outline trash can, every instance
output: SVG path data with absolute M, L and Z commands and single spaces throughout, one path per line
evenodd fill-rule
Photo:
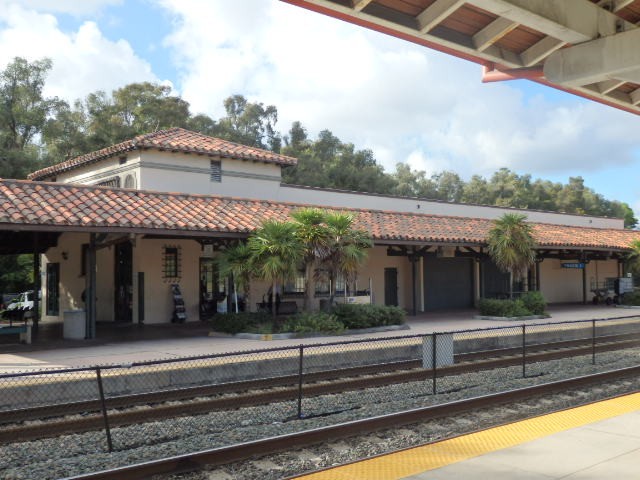
M 63 312 L 63 339 L 85 339 L 86 335 L 86 315 L 84 310 L 69 310 Z

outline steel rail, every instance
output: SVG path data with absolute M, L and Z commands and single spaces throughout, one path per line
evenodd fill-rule
M 420 422 L 512 402 L 586 386 L 640 375 L 640 366 L 636 366 L 518 389 L 505 392 L 385 415 L 280 436 L 156 460 L 138 464 L 70 477 L 66 480 L 136 480 L 158 475 L 176 474 L 244 460 L 257 456 L 262 456 L 292 449 L 297 449 L 324 442 L 337 440 L 357 435 Z
M 260 379 L 184 388 L 110 397 L 107 400 L 107 408 L 114 409 L 132 407 L 142 405 L 159 404 L 164 402 L 189 400 L 198 397 L 209 397 L 242 392 L 297 385 L 300 375 L 293 374 L 283 376 Z M 93 413 L 99 412 L 101 408 L 100 400 L 92 400 L 0 411 L 0 424 L 12 424 L 32 420 L 39 420 L 67 415 Z M 422 360 L 407 360 L 402 361 L 374 364 L 317 372 L 304 373 L 304 379 L 306 384 L 371 375 L 377 375 L 422 368 Z M 471 371 L 466 367 L 459 365 L 472 361 L 479 370 L 515 365 L 515 361 L 503 359 L 521 354 L 521 347 L 506 348 L 454 354 L 454 362 L 460 366 L 452 372 L 449 367 L 442 369 L 438 376 L 444 375 L 448 376 Z M 570 348 L 585 347 L 581 350 L 576 350 L 577 355 L 589 353 L 584 349 L 592 349 L 592 337 L 573 340 L 552 342 L 528 345 L 525 352 L 529 355 L 550 350 L 565 351 Z M 634 345 L 629 339 L 640 339 L 640 334 L 633 333 L 597 337 L 596 351 L 609 351 L 614 343 L 619 348 L 627 348 Z M 402 381 L 424 380 L 419 373 L 414 372 L 398 378 Z M 490 362 L 486 360 L 482 362 L 476 361 L 489 358 L 502 358 L 503 360 Z M 384 379 L 383 384 L 394 383 Z M 380 386 L 379 382 L 368 386 Z M 430 370 L 420 370 L 429 374 Z M 0 433 L 0 444 L 3 441 Z M 224 408 L 223 401 L 220 408 Z M 551 357 L 555 359 L 563 357 Z
M 206 399 L 179 404 L 153 406 L 143 412 L 139 410 L 120 411 L 109 414 L 109 422 L 112 427 L 128 425 L 183 416 L 203 414 L 219 411 L 233 410 L 286 401 L 297 400 L 299 391 L 297 385 L 273 391 L 250 391 L 245 394 Z M 103 429 L 103 418 L 98 412 L 78 418 L 62 418 L 35 424 L 8 425 L 0 431 L 0 444 L 13 443 L 17 437 L 23 441 L 54 437 L 59 435 L 88 432 Z M 327 383 L 305 384 L 302 388 L 303 397 L 308 398 L 410 382 L 430 380 L 434 373 L 431 369 L 417 368 L 412 370 L 361 377 L 347 378 Z M 437 368 L 435 373 L 437 378 L 450 377 L 462 374 L 521 365 L 522 359 L 519 355 L 480 362 L 472 362 Z M 527 355 L 527 363 L 532 363 L 590 354 L 593 347 L 580 347 L 575 349 L 561 350 Z M 626 348 L 633 346 L 640 346 L 640 340 L 596 346 L 598 352 L 618 350 L 622 344 Z M 114 408 L 108 401 L 107 408 Z

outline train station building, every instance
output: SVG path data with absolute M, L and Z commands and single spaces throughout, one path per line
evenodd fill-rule
M 534 229 L 538 260 L 528 275 L 528 288 L 540 290 L 549 303 L 590 302 L 592 285 L 623 275 L 623 257 L 640 232 L 624 229 L 622 219 L 597 217 L 444 202 L 282 184 L 282 169 L 297 163 L 297 159 L 175 128 L 141 136 L 34 172 L 25 180 L 0 180 L 0 194 L 3 210 L 0 226 L 2 253 L 39 252 L 36 281 L 42 289 L 42 320 L 62 321 L 66 311 L 87 310 L 87 336 L 96 322 L 131 323 L 163 323 L 172 321 L 175 308 L 171 285 L 179 285 L 185 306 L 187 321 L 197 321 L 216 311 L 233 309 L 233 282 L 217 275 L 214 259 L 223 248 L 245 238 L 266 219 L 288 220 L 291 211 L 310 206 L 355 214 L 355 227 L 369 231 L 375 243 L 353 286 L 338 282 L 335 288 L 344 301 L 397 305 L 414 314 L 427 311 L 473 307 L 479 298 L 503 296 L 508 290 L 509 276 L 499 271 L 486 253 L 486 239 L 495 219 L 507 212 L 524 213 Z M 303 282 L 292 278 L 283 291 L 283 300 L 302 303 Z M 251 299 L 246 308 L 254 311 L 269 285 L 256 280 L 251 286 Z M 326 286 L 317 285 L 316 306 L 328 296 Z

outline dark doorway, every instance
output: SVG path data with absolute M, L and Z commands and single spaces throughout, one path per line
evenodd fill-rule
M 424 264 L 424 279 L 425 311 L 462 308 L 468 308 L 473 306 L 473 277 L 472 272 L 473 260 L 469 258 L 446 258 L 426 257 Z
M 53 316 L 59 316 L 59 263 L 48 263 L 46 269 L 46 286 L 47 290 L 46 305 L 46 315 Z
M 201 258 L 200 261 L 200 320 L 206 320 L 212 317 L 215 313 L 228 311 L 227 291 L 225 279 L 220 279 L 213 259 L 207 258 Z
M 116 323 L 130 323 L 133 319 L 133 301 L 133 289 L 132 250 L 132 246 L 130 242 L 124 242 L 115 245 L 115 267 L 114 271 L 115 275 L 114 282 L 115 288 L 114 307 Z
M 384 281 L 385 301 L 385 305 L 394 306 L 398 306 L 398 293 L 397 272 L 397 268 L 385 268 L 384 273 Z
M 481 269 L 482 277 L 481 283 L 482 287 L 480 294 L 481 298 L 506 298 L 509 296 L 510 288 L 510 274 L 501 271 L 492 260 L 487 259 L 483 260 Z

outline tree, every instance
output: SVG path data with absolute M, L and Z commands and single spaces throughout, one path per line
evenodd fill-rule
M 47 59 L 30 62 L 17 56 L 0 74 L 0 176 L 6 178 L 24 178 L 28 172 L 35 168 L 39 159 L 39 152 L 37 147 L 33 142 L 42 131 L 47 121 L 64 102 L 54 97 L 48 98 L 44 97 L 42 92 L 44 87 L 46 77 L 52 65 L 51 60 Z
M 338 213 L 328 213 L 325 219 L 329 236 L 329 253 L 320 263 L 318 271 L 328 278 L 330 285 L 330 304 L 334 302 L 336 278 L 341 275 L 346 283 L 353 282 L 358 268 L 366 259 L 368 254 L 367 250 L 374 245 L 368 232 L 352 228 L 355 218 L 352 214 Z
M 296 234 L 296 226 L 291 222 L 283 222 L 268 220 L 249 237 L 248 244 L 252 258 L 251 262 L 254 267 L 254 275 L 271 283 L 271 289 L 273 297 L 272 308 L 272 315 L 276 317 L 276 295 L 284 281 L 291 278 L 297 273 L 297 269 L 304 254 L 303 246 Z
M 261 103 L 249 103 L 246 98 L 241 95 L 234 95 L 224 100 L 226 115 L 217 122 L 217 136 L 245 145 L 271 150 L 279 153 L 281 146 L 281 136 L 275 129 L 278 116 L 277 109 L 274 105 L 265 106 Z
M 237 293 L 239 289 L 243 291 L 246 305 L 251 305 L 250 298 L 250 282 L 253 271 L 252 252 L 247 243 L 239 243 L 222 251 L 216 259 L 216 264 L 221 277 L 233 276 L 234 290 L 237 302 Z
M 528 269 L 535 261 L 535 242 L 531 225 L 525 223 L 526 215 L 507 213 L 494 221 L 494 226 L 489 232 L 487 241 L 489 254 L 500 270 L 510 273 L 510 297 L 513 297 L 513 285 L 516 280 L 520 280 L 526 273 Z
M 302 243 L 304 247 L 304 252 L 302 258 L 305 271 L 305 294 L 303 310 L 307 311 L 311 305 L 315 289 L 313 283 L 313 273 L 317 264 L 327 257 L 330 251 L 329 239 L 329 231 L 325 223 L 326 217 L 326 213 L 321 210 L 313 208 L 305 208 L 291 213 L 296 230 L 296 235 Z

